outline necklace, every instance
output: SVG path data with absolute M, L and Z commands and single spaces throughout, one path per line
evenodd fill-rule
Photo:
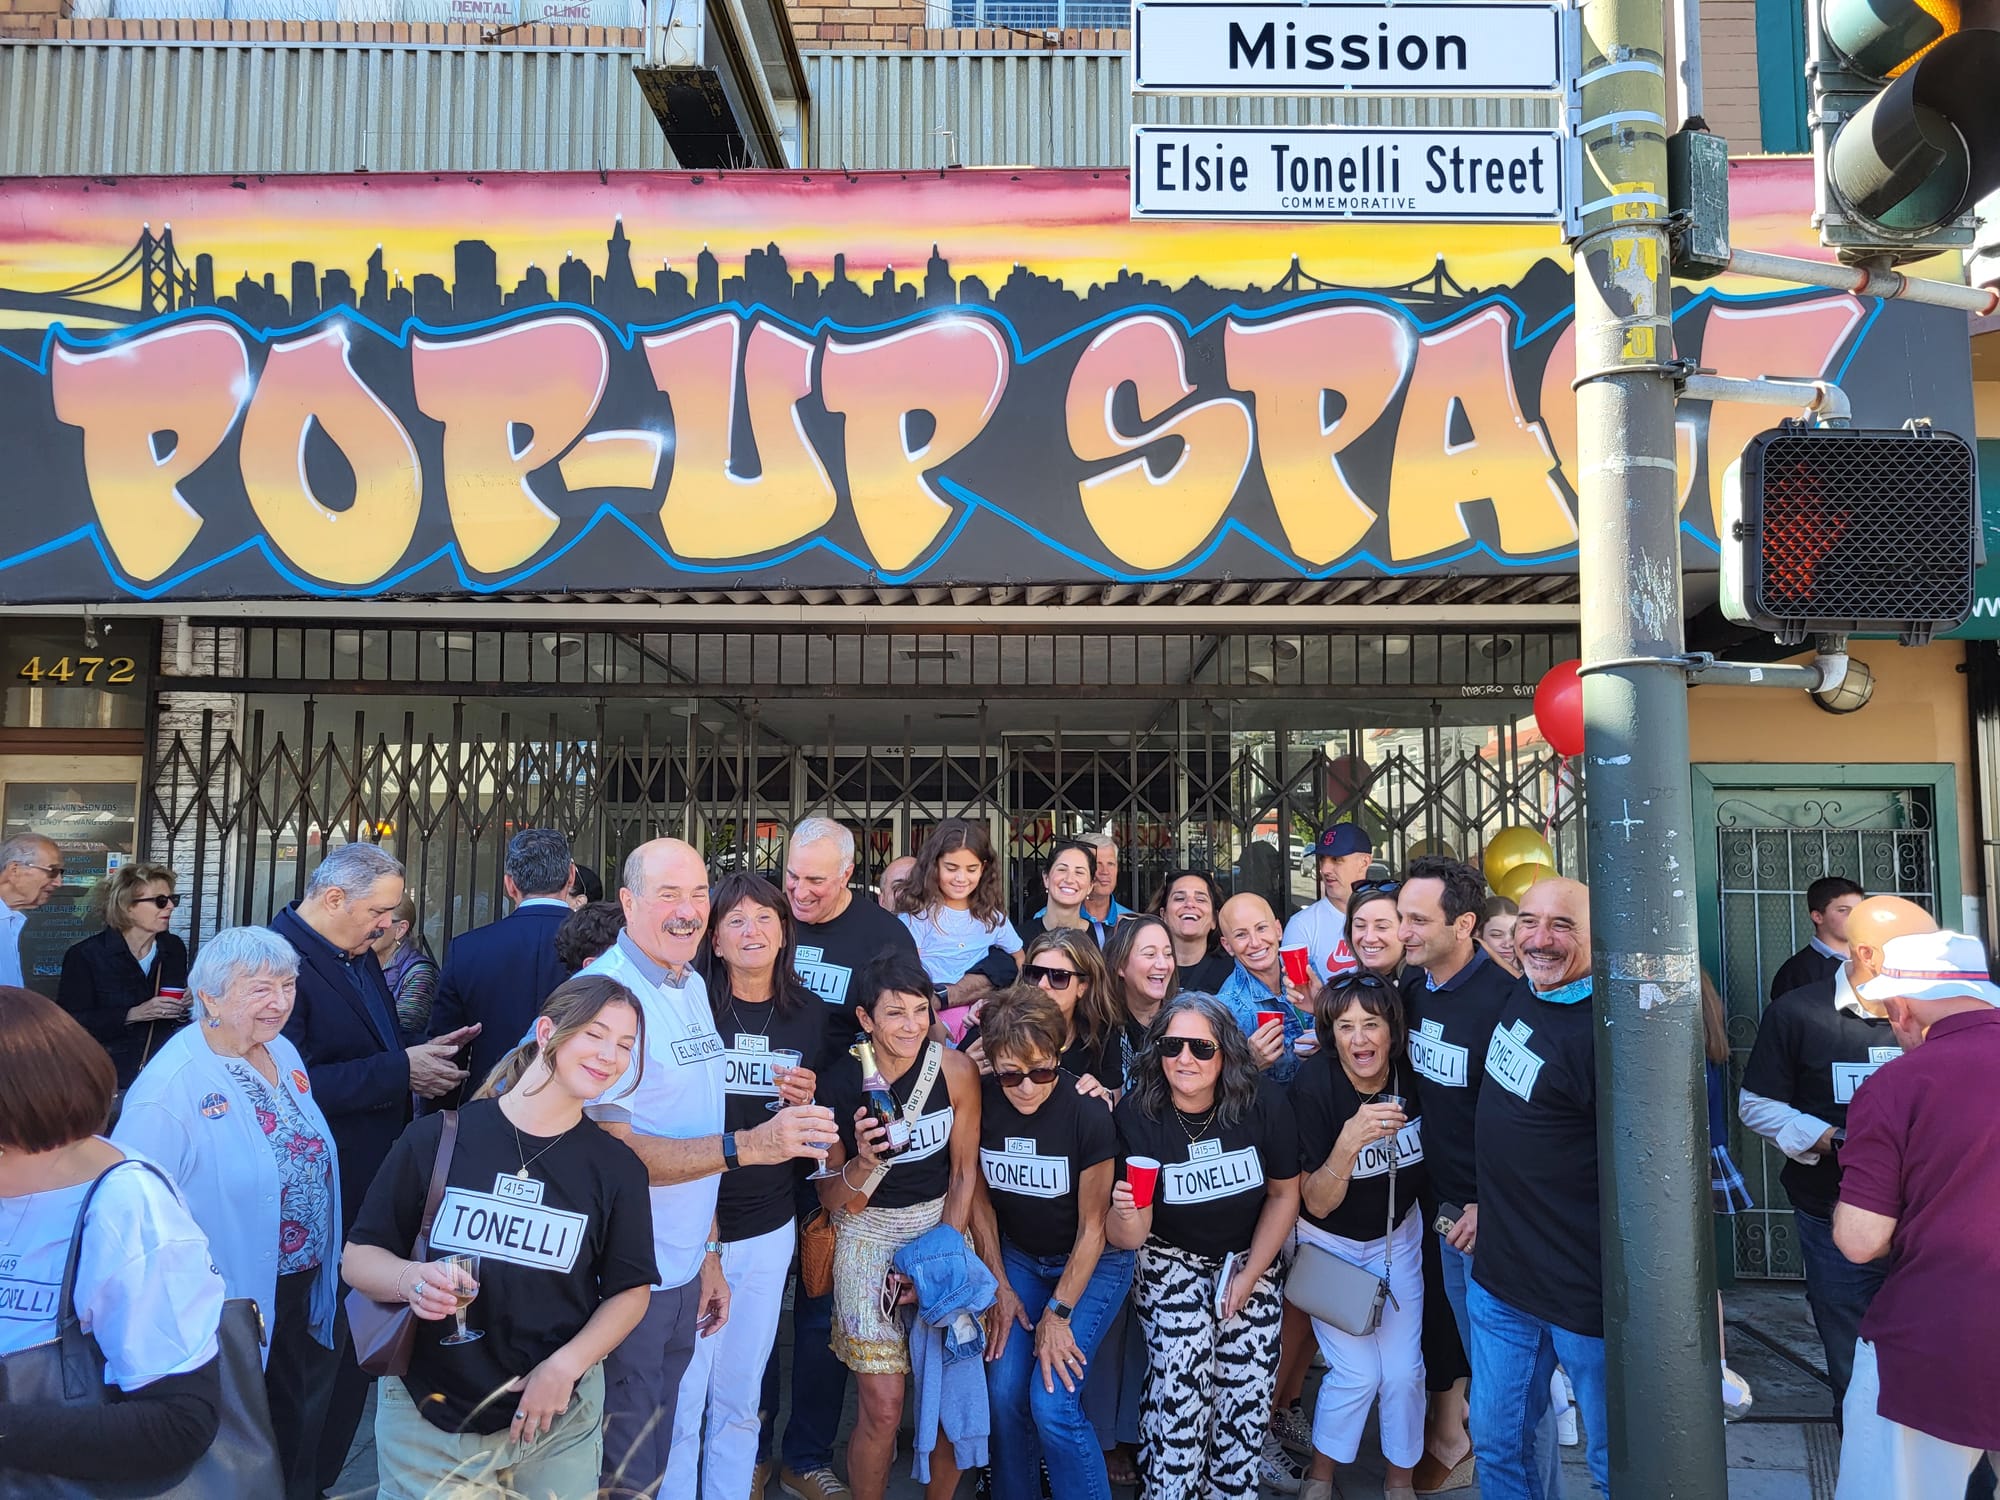
M 1201 1129 L 1197 1132 L 1189 1127 L 1187 1115 L 1176 1105 L 1171 1106 L 1190 1144 L 1196 1143 L 1204 1137 L 1212 1126 L 1217 1106 L 1213 1103 L 1202 1115 Z
M 767 1011 L 763 1028 L 752 1033 L 760 1037 L 766 1037 L 775 1017 L 775 1002 L 764 1002 Z M 730 1010 L 739 1031 L 746 1030 L 741 1014 L 738 1000 L 732 992 L 730 999 Z
M 570 1132 L 576 1128 L 574 1124 L 550 1141 L 531 1157 L 527 1156 L 518 1128 L 509 1120 L 510 1130 L 512 1130 L 517 1144 L 517 1154 L 522 1157 L 521 1165 L 515 1175 L 518 1179 L 525 1180 L 529 1179 L 529 1167 L 542 1156 L 559 1144 Z

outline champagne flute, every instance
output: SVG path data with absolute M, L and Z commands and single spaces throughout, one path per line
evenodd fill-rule
M 471 1254 L 451 1254 L 442 1258 L 442 1263 L 451 1268 L 454 1278 L 456 1332 L 440 1340 L 441 1347 L 468 1344 L 483 1338 L 483 1330 L 468 1329 L 466 1319 L 468 1310 L 478 1291 L 479 1257 Z
M 788 1072 L 803 1066 L 803 1053 L 796 1049 L 772 1049 L 768 1055 L 775 1088 L 780 1081 L 777 1075 L 781 1069 Z M 773 1113 L 788 1106 L 781 1095 L 766 1104 L 765 1108 Z

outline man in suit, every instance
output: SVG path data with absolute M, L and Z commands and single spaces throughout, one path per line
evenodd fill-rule
M 371 947 L 404 897 L 404 869 L 395 858 L 374 845 L 352 843 L 329 851 L 310 877 L 303 896 L 277 914 L 270 925 L 300 956 L 296 1001 L 283 1033 L 299 1050 L 339 1156 L 342 1240 L 381 1164 L 410 1117 L 411 1093 L 434 1097 L 464 1081 L 452 1055 L 478 1032 L 477 1026 L 408 1046 L 397 1028 L 393 999 Z M 337 1372 L 327 1403 L 318 1467 L 322 1491 L 337 1481 L 360 1418 L 370 1380 L 352 1359 L 344 1315 L 337 1321 Z
M 513 1049 L 532 1026 L 546 997 L 570 975 L 556 954 L 555 934 L 573 911 L 569 897 L 577 872 L 566 837 L 553 829 L 531 828 L 516 833 L 507 848 L 503 877 L 506 894 L 516 907 L 508 916 L 460 935 L 450 943 L 430 1021 L 431 1037 L 440 1039 L 476 1022 L 480 1035 L 470 1048 L 469 1091 L 475 1090 L 488 1073 Z

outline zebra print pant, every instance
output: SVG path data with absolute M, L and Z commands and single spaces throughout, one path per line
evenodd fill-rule
M 1133 1295 L 1147 1343 L 1148 1363 L 1140 1409 L 1141 1500 L 1250 1500 L 1258 1494 L 1258 1467 L 1276 1381 L 1282 1305 L 1277 1283 L 1267 1272 L 1241 1312 L 1225 1324 L 1215 1316 L 1215 1282 L 1221 1263 L 1150 1239 L 1139 1253 Z

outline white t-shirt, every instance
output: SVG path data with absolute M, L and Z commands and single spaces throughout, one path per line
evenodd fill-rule
M 627 1093 L 641 1060 L 637 1055 L 625 1074 L 586 1110 L 594 1120 L 628 1124 L 637 1133 L 680 1140 L 719 1136 L 724 1131 L 725 1047 L 714 1025 L 709 997 L 701 977 L 690 969 L 682 986 L 663 982 L 664 971 L 621 933 L 617 943 L 580 972 L 607 975 L 626 985 L 642 1003 L 645 1025 L 643 1072 L 637 1089 Z M 684 1183 L 650 1187 L 659 1290 L 682 1286 L 697 1276 L 715 1215 L 720 1176 L 710 1176 Z
M 130 1393 L 168 1376 L 188 1373 L 215 1359 L 225 1289 L 204 1235 L 168 1184 L 144 1166 L 119 1166 L 95 1195 L 86 1224 L 75 1287 L 75 1308 L 82 1327 L 95 1336 L 106 1360 L 105 1381 Z M 0 1355 L 52 1341 L 57 1335 L 57 1306 L 66 1257 L 78 1212 L 91 1185 L 87 1181 L 67 1188 L 0 1200 Z
M 1345 937 L 1346 915 L 1328 899 L 1323 897 L 1290 917 L 1284 928 L 1283 946 L 1288 948 L 1304 947 L 1308 950 L 1312 974 L 1323 982 L 1336 973 L 1353 969 L 1358 965 Z
M 903 913 L 899 918 L 915 940 L 921 962 L 935 984 L 953 984 L 987 956 L 989 948 L 997 946 L 1010 953 L 1019 952 L 1025 945 L 1004 913 L 992 927 L 980 922 L 970 911 L 938 906 L 916 914 Z

